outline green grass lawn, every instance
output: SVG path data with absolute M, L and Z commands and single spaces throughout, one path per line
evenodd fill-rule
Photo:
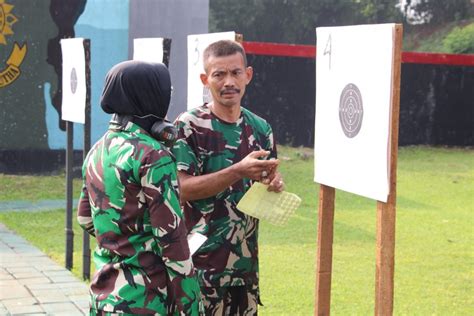
M 395 273 L 395 298 L 394 315 L 474 315 L 474 150 L 421 147 L 404 147 L 399 149 Z M 262 222 L 260 232 L 260 259 L 261 293 L 264 307 L 260 308 L 260 315 L 313 315 L 314 305 L 317 212 L 319 186 L 313 182 L 313 161 L 310 149 L 281 147 L 280 151 L 281 167 L 288 191 L 297 193 L 304 201 L 294 217 L 282 228 Z M 374 305 L 376 202 L 337 189 L 336 203 L 331 310 L 334 315 L 373 315 Z M 60 263 L 64 265 L 64 210 L 54 210 L 49 212 L 33 213 L 0 213 L 0 221 L 23 236 Z M 2 200 L 20 199 L 23 187 L 38 188 L 38 192 L 48 191 L 48 199 L 63 198 L 64 178 L 59 177 L 45 184 L 46 179 L 31 177 L 0 175 L 0 184 L 2 188 Z M 75 226 L 74 274 L 80 275 L 82 232 Z M 30 196 L 31 201 L 43 197 L 43 193 L 38 193 L 38 197 Z M 58 190 L 53 194 L 48 186 L 53 186 Z M 8 187 L 4 195 L 3 187 Z
M 64 199 L 66 198 L 66 179 L 65 174 L 49 175 L 50 176 L 40 175 L 35 176 L 29 175 L 24 175 L 20 176 L 0 174 L 0 201 L 13 201 L 15 200 L 30 201 Z M 81 179 L 73 179 L 74 198 L 78 198 L 81 186 Z

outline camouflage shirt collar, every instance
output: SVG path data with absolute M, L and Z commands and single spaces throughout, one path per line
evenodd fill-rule
M 139 133 L 149 135 L 149 133 L 138 125 L 134 123 L 129 121 L 130 122 L 127 122 L 125 126 L 112 123 L 109 124 L 109 129 L 116 131 L 124 131 L 136 134 L 137 133 Z
M 211 109 L 209 105 L 209 103 L 204 103 L 204 104 L 202 107 L 205 113 L 210 115 L 217 120 L 225 125 L 232 126 L 239 126 L 244 120 L 244 115 L 246 110 L 245 108 L 241 106 L 240 109 L 240 115 L 236 122 L 229 122 L 218 117 Z

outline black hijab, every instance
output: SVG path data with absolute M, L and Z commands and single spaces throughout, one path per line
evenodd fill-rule
M 169 71 L 164 64 L 138 61 L 125 61 L 116 65 L 107 73 L 101 99 L 101 107 L 107 113 L 115 113 L 123 115 L 131 115 L 141 117 L 151 114 L 164 119 L 167 113 L 170 101 L 171 93 L 171 83 Z M 149 118 L 153 121 L 157 118 Z

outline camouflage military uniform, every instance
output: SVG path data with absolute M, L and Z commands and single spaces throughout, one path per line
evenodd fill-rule
M 121 131 L 112 124 L 102 139 L 97 142 L 89 153 L 83 166 L 84 183 L 78 209 L 78 220 L 82 227 L 97 238 L 98 246 L 94 253 L 94 260 L 97 270 L 91 283 L 91 314 L 105 314 L 114 313 L 140 315 L 146 314 L 169 315 L 199 315 L 200 291 L 190 256 L 182 213 L 179 203 L 177 183 L 176 166 L 168 151 L 162 145 L 134 123 L 129 122 Z
M 186 202 L 184 206 L 186 225 L 189 230 L 201 232 L 208 236 L 208 241 L 193 255 L 193 261 L 198 272 L 200 284 L 204 295 L 207 314 L 212 308 L 212 300 L 220 292 L 219 288 L 245 286 L 254 296 L 254 300 L 258 302 L 258 220 L 239 211 L 235 206 L 252 184 L 252 180 L 244 178 L 215 196 L 200 200 Z M 178 139 L 172 150 L 176 158 L 178 169 L 194 176 L 212 173 L 228 167 L 240 161 L 251 152 L 262 149 L 272 151 L 271 156 L 276 157 L 276 148 L 273 141 L 272 129 L 266 121 L 244 108 L 241 108 L 241 115 L 236 123 L 225 122 L 216 117 L 206 104 L 181 115 L 175 122 L 179 130 Z

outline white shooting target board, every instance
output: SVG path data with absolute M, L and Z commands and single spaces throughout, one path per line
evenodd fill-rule
M 134 38 L 133 49 L 134 47 L 133 54 L 133 60 L 138 60 L 148 62 L 154 62 L 163 63 L 164 59 L 164 38 Z
M 315 142 L 315 172 L 314 181 L 329 186 L 387 203 L 389 189 L 390 125 L 395 24 L 380 24 L 338 27 L 325 27 L 317 28 L 316 81 Z
M 66 121 L 85 124 L 85 119 L 86 95 L 87 95 L 86 84 L 86 68 L 85 59 L 84 38 L 70 38 L 60 40 L 62 55 L 62 95 L 61 118 Z
M 202 83 L 200 79 L 200 74 L 204 73 L 203 60 L 203 51 L 211 44 L 220 40 L 235 40 L 235 32 L 222 32 L 218 33 L 200 34 L 192 35 L 188 35 L 187 40 L 188 62 L 188 74 L 187 105 L 187 110 L 201 105 L 205 102 L 210 102 L 212 99 L 208 90 Z

